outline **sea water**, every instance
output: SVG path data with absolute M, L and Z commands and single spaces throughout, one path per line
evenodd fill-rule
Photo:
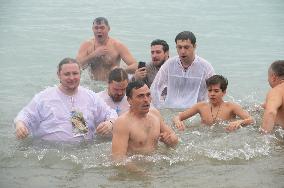
M 2 0 L 0 4 L 0 89 L 0 187 L 171 187 L 284 187 L 284 155 L 283 130 L 279 129 L 272 135 L 260 135 L 258 129 L 262 121 L 263 109 L 260 107 L 269 88 L 267 81 L 267 69 L 274 60 L 284 59 L 284 1 L 280 0 L 216 0 L 210 1 L 202 0 L 176 1 L 166 0 L 146 1 L 132 0 L 78 1 Z M 14 138 L 13 120 L 22 107 L 28 103 L 35 94 L 47 87 L 57 84 L 56 67 L 60 60 L 66 57 L 75 57 L 81 43 L 93 36 L 91 29 L 93 18 L 104 15 L 110 21 L 110 35 L 124 43 L 138 61 L 150 61 L 150 42 L 158 38 L 166 40 L 170 46 L 170 56 L 176 55 L 174 39 L 178 32 L 191 30 L 197 36 L 197 54 L 206 59 L 212 64 L 216 72 L 228 78 L 229 84 L 226 100 L 239 103 L 257 120 L 254 125 L 229 133 L 223 130 L 226 125 L 206 127 L 200 125 L 198 116 L 186 121 L 187 128 L 183 133 L 175 129 L 181 143 L 174 149 L 169 149 L 160 143 L 158 151 L 148 156 L 135 155 L 127 159 L 136 163 L 143 173 L 133 173 L 115 165 L 110 159 L 111 142 L 99 139 L 91 143 L 85 143 L 78 145 L 56 145 L 44 143 L 35 143 L 30 139 L 20 142 Z M 96 91 L 100 91 L 106 88 L 106 83 L 90 81 L 87 73 L 83 72 L 81 84 Z M 161 112 L 167 124 L 173 127 L 171 119 L 179 110 L 163 109 Z

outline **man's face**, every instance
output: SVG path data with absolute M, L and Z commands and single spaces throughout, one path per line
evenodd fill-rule
M 114 102 L 120 102 L 123 98 L 125 96 L 126 88 L 128 84 L 128 82 L 129 81 L 125 80 L 120 82 L 112 81 L 112 82 L 108 84 L 108 93 L 110 97 L 111 97 Z
M 61 71 L 57 73 L 59 79 L 61 84 L 66 91 L 73 91 L 77 89 L 79 85 L 80 81 L 80 69 L 78 64 L 72 63 L 69 63 L 62 65 Z
M 194 61 L 195 53 L 195 49 L 196 45 L 193 45 L 190 40 L 177 40 L 176 45 L 177 52 L 180 58 L 181 62 L 187 64 L 192 63 L 193 59 Z
M 169 56 L 168 52 L 164 52 L 163 47 L 162 45 L 155 45 L 151 46 L 151 56 L 153 64 L 157 67 L 159 67 L 167 60 Z
M 135 110 L 136 112 L 144 114 L 149 112 L 150 105 L 151 101 L 151 96 L 150 91 L 147 85 L 145 84 L 144 86 L 138 89 L 133 88 L 132 93 L 132 97 L 130 97 L 129 96 L 128 101 L 130 105 L 131 109 Z
M 107 39 L 108 35 L 108 33 L 110 29 L 104 22 L 99 22 L 101 23 L 95 23 L 93 24 L 93 28 L 92 28 L 96 39 L 100 41 L 103 41 Z
M 207 88 L 208 92 L 208 97 L 211 103 L 214 104 L 221 102 L 223 97 L 224 96 L 226 92 L 225 91 L 223 92 L 220 87 L 220 84 L 214 84 L 216 85 L 212 85 Z

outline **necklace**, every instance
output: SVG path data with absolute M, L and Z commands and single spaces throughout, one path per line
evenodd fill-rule
M 210 105 L 211 115 L 213 122 L 214 123 L 215 123 L 219 113 L 221 105 L 222 105 L 222 102 L 219 106 L 215 117 L 213 115 L 212 105 Z

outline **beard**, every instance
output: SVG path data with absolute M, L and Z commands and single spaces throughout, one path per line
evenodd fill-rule
M 123 96 L 117 95 L 110 95 L 110 96 L 114 102 L 120 102 L 123 98 Z

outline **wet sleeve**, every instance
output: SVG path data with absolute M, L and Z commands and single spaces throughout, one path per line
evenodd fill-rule
M 40 124 L 41 120 L 40 121 L 40 116 L 39 112 L 41 111 L 39 103 L 40 103 L 40 97 L 38 93 L 29 103 L 29 104 L 24 107 L 18 114 L 14 120 L 14 124 L 15 123 L 18 121 L 23 121 L 31 134 L 33 132 L 32 130 L 36 129 L 36 127 Z
M 155 108 L 160 108 L 163 106 L 165 97 L 162 97 L 162 93 L 165 88 L 166 86 L 167 88 L 168 76 L 167 66 L 162 66 L 155 77 L 155 78 L 152 84 L 150 89 L 152 98 L 152 103 Z
M 96 110 L 94 115 L 95 119 L 97 125 L 102 122 L 111 119 L 116 119 L 118 116 L 115 110 L 108 106 L 102 98 L 97 96 L 97 94 L 94 94 L 95 99 L 96 103 L 95 101 Z
M 201 84 L 200 89 L 200 93 L 199 91 L 197 102 L 206 101 L 208 99 L 207 88 L 206 83 L 206 79 L 210 78 L 211 76 L 215 75 L 215 72 L 211 64 L 208 63 L 206 68 L 205 71 L 206 71 L 205 73 L 205 77 Z

